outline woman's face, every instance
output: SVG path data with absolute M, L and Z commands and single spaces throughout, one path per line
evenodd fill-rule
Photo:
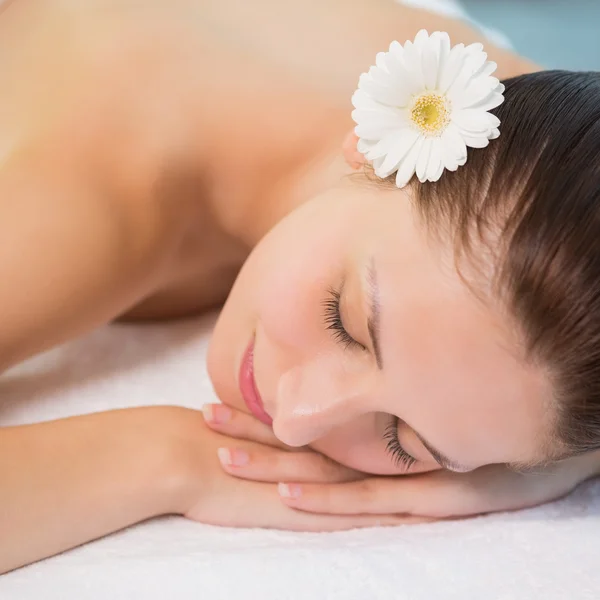
M 216 392 L 223 402 L 248 413 L 252 398 L 250 372 L 277 437 L 290 446 L 310 445 L 338 462 L 366 472 L 381 474 L 402 473 L 414 460 L 413 472 L 445 467 L 462 472 L 493 463 L 528 463 L 538 461 L 548 423 L 548 384 L 541 372 L 519 360 L 519 344 L 509 320 L 477 299 L 456 273 L 450 253 L 432 242 L 415 216 L 406 193 L 347 182 L 295 210 L 262 240 L 244 266 L 219 319 L 210 348 L 208 366 Z M 244 359 L 253 344 L 252 370 Z

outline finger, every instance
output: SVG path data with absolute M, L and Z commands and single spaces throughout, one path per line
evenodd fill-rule
M 202 411 L 206 424 L 213 430 L 231 437 L 239 439 L 244 439 L 279 448 L 287 449 L 288 447 L 279 440 L 274 434 L 272 428 L 249 415 L 231 408 L 222 404 L 206 404 L 202 407 Z
M 218 449 L 218 457 L 224 470 L 235 477 L 257 481 L 270 482 L 276 483 L 282 480 L 289 480 L 314 483 L 323 482 L 344 482 L 356 480 L 365 476 L 357 471 L 338 464 L 322 455 L 312 451 L 300 453 L 288 452 L 284 450 L 254 444 L 250 446 L 238 447 L 222 447 Z
M 362 515 L 344 516 L 321 514 L 315 514 L 307 512 L 295 511 L 296 515 L 292 518 L 288 516 L 281 519 L 265 523 L 262 527 L 273 529 L 280 529 L 292 531 L 321 532 L 330 532 L 365 528 L 386 527 L 434 522 L 438 519 L 429 517 L 410 515 Z
M 444 518 L 473 515 L 503 509 L 487 490 L 471 477 L 471 474 L 460 474 L 438 471 L 414 476 L 369 478 L 358 481 L 335 484 L 280 483 L 278 487 L 281 498 L 286 505 L 301 510 L 319 513 L 356 515 L 361 514 L 409 514 L 437 518 Z
M 316 514 L 291 509 L 279 501 L 276 486 L 260 482 L 232 480 L 235 484 L 225 496 L 216 496 L 213 501 L 203 505 L 200 511 L 193 510 L 185 516 L 205 523 L 233 527 L 255 527 L 293 531 L 329 532 L 369 527 L 377 527 L 430 522 L 432 518 L 409 515 L 338 515 Z

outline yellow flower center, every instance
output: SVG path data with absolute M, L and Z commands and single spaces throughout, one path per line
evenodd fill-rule
M 417 98 L 413 104 L 410 113 L 411 121 L 426 135 L 440 135 L 450 122 L 450 101 L 445 97 L 436 93 L 427 93 Z

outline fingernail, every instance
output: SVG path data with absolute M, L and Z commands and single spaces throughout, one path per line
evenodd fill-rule
M 249 455 L 245 452 L 241 450 L 224 448 L 219 448 L 217 451 L 218 457 L 220 461 L 223 466 L 236 467 L 246 466 L 249 462 Z
M 223 424 L 229 421 L 232 415 L 231 409 L 221 404 L 207 404 L 202 407 L 202 412 L 205 420 L 210 423 L 217 424 Z
M 301 486 L 296 484 L 292 484 L 278 483 L 278 490 L 279 494 L 282 498 L 291 499 L 295 499 L 299 498 L 302 494 Z

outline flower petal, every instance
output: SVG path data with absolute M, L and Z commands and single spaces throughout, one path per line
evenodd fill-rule
M 357 151 L 365 156 L 376 146 L 379 142 L 368 141 L 363 139 L 359 139 L 357 143 Z
M 454 82 L 458 76 L 466 58 L 463 44 L 458 44 L 452 48 L 448 57 L 439 81 L 439 90 L 444 94 Z
M 406 122 L 398 116 L 393 117 L 389 115 L 380 113 L 374 113 L 371 117 L 362 119 L 356 121 L 355 133 L 360 138 L 376 141 L 397 130 L 407 127 Z
M 489 97 L 493 93 L 496 86 L 490 78 L 484 79 L 478 78 L 471 81 L 465 89 L 460 93 L 455 95 L 451 100 L 455 109 L 467 108 L 482 102 Z
M 375 123 L 386 122 L 390 127 L 397 126 L 408 125 L 409 121 L 405 111 L 379 105 L 378 109 L 355 109 L 351 114 L 352 118 L 357 124 L 370 123 Z
M 484 65 L 487 58 L 487 53 L 483 52 L 481 44 L 472 44 L 464 49 L 465 58 L 461 69 L 451 85 L 447 88 L 446 92 L 451 101 L 458 94 L 467 87 L 471 79 L 475 78 L 479 69 Z
M 367 152 L 364 154 L 367 159 L 373 161 L 377 160 L 381 158 L 384 159 L 393 147 L 395 138 L 395 134 L 391 134 L 378 141 L 374 143 L 369 146 Z
M 430 156 L 433 143 L 433 139 L 429 137 L 426 138 L 418 158 L 416 165 L 416 173 L 418 178 L 421 183 L 424 183 L 427 179 L 427 172 L 429 165 Z
M 421 151 L 425 138 L 421 136 L 402 162 L 398 170 L 396 177 L 396 183 L 397 187 L 402 188 L 407 185 L 415 173 L 416 163 Z
M 389 53 L 392 55 L 402 58 L 404 54 L 404 48 L 397 40 L 391 42 L 389 49 Z
M 374 170 L 377 171 L 380 167 L 383 162 L 384 158 L 385 157 L 380 157 L 380 158 L 373 160 L 372 163 Z
M 417 90 L 422 90 L 425 88 L 425 84 L 421 64 L 421 49 L 416 47 L 409 41 L 405 43 L 404 52 L 404 66 L 415 86 Z
M 460 129 L 474 133 L 487 133 L 491 130 L 500 126 L 500 120 L 493 114 L 475 109 L 466 109 L 457 111 L 452 114 L 452 122 L 456 124 Z
M 353 95 L 351 101 L 353 105 L 356 109 L 365 109 L 380 110 L 383 108 L 381 104 L 376 101 L 363 90 L 358 88 Z
M 491 141 L 500 137 L 500 131 L 498 128 L 494 128 L 496 129 L 493 129 L 490 135 L 488 136 Z
M 441 78 L 446 68 L 450 54 L 451 50 L 451 44 L 449 35 L 445 32 L 435 32 L 432 37 L 436 35 L 440 38 L 440 49 L 438 65 L 438 70 L 436 84 L 436 89 L 439 89 Z
M 463 139 L 465 143 L 468 147 L 477 148 L 481 149 L 486 147 L 489 145 L 489 141 L 488 137 L 478 136 L 471 136 L 463 133 Z
M 376 81 L 368 74 L 364 74 L 360 76 L 359 85 L 359 89 L 363 90 L 376 101 L 388 106 L 396 107 L 397 106 L 406 106 L 408 99 L 406 91 L 398 86 L 389 86 Z
M 480 43 L 476 43 L 466 46 L 465 50 L 468 54 L 468 58 L 466 62 L 466 65 L 470 71 L 469 75 L 473 76 L 479 73 L 482 68 L 486 65 L 488 55 L 483 49 L 483 45 Z
M 396 134 L 390 149 L 384 161 L 376 173 L 380 177 L 385 178 L 397 170 L 400 163 L 406 156 L 421 135 L 415 129 L 405 129 L 400 134 Z
M 389 68 L 391 81 L 392 81 L 404 91 L 407 97 L 406 103 L 400 106 L 407 106 L 411 96 L 422 92 L 423 88 L 421 80 L 422 78 L 415 69 L 408 69 L 403 61 L 389 55 L 387 59 Z
M 428 43 L 429 39 L 429 35 L 427 30 L 421 28 L 415 37 L 413 45 L 420 52 L 422 52 L 423 48 Z
M 377 66 L 372 66 L 367 73 L 368 77 L 378 84 L 385 86 L 390 86 L 391 82 L 390 74 L 386 69 L 382 69 Z
M 437 175 L 441 165 L 443 171 L 441 145 L 441 139 L 437 138 L 431 138 L 432 143 L 431 148 L 431 152 L 427 169 L 426 175 L 427 181 L 437 181 L 441 175 L 441 172 Z
M 488 96 L 484 98 L 479 102 L 475 103 L 471 105 L 464 105 L 461 107 L 456 108 L 469 108 L 484 111 L 486 112 L 498 107 L 503 103 L 505 98 L 502 94 L 495 92 L 491 92 Z
M 394 146 L 394 142 L 396 138 L 394 134 L 389 134 L 380 140 L 366 147 L 366 151 L 362 152 L 363 145 L 357 144 L 357 149 L 369 160 L 373 161 L 386 156 Z
M 430 181 L 435 182 L 439 181 L 445 169 L 443 162 L 440 160 L 438 167 L 438 169 L 430 180 Z
M 390 50 L 387 54 L 386 59 L 386 65 L 391 77 L 395 84 L 401 86 L 409 96 L 421 92 L 423 88 L 422 82 L 418 76 L 414 69 L 408 69 L 406 65 L 404 48 L 397 42 L 390 44 Z
M 442 135 L 441 138 L 442 143 L 446 151 L 456 158 L 457 162 L 460 164 L 461 159 L 466 159 L 467 155 L 467 148 L 463 138 L 457 126 L 452 123 L 450 123 Z
M 496 71 L 498 66 L 496 62 L 492 61 L 487 61 L 481 68 L 479 72 L 478 71 L 478 76 L 483 76 L 485 77 L 490 76 Z
M 434 33 L 429 39 L 427 43 L 423 45 L 422 54 L 422 66 L 424 77 L 425 88 L 428 90 L 435 90 L 437 87 L 438 71 L 441 49 L 441 40 L 439 36 Z
M 382 71 L 387 72 L 388 70 L 386 58 L 388 53 L 384 52 L 379 52 L 376 56 L 376 66 Z
M 450 148 L 449 148 L 442 143 L 442 151 L 441 153 L 442 157 L 442 161 L 444 168 L 450 171 L 454 171 L 458 170 L 459 162 L 457 158 Z

